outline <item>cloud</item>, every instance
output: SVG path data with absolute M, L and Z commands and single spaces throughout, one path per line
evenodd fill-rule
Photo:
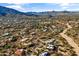
M 17 10 L 25 12 L 26 10 L 26 8 L 23 8 L 20 4 L 16 4 L 14 5 L 10 5 L 5 7 L 16 9 L 14 10 Z
M 75 11 L 77 10 L 78 11 L 79 10 L 78 6 L 79 8 L 79 3 L 70 3 L 66 4 L 60 4 L 60 5 L 62 9 L 63 10 L 67 10 L 72 11 L 70 10 Z
M 0 3 L 12 3 L 16 4 L 29 3 L 59 3 L 63 4 L 74 3 L 79 3 L 79 0 L 0 0 Z
M 15 8 L 17 10 L 21 10 L 25 11 L 26 9 L 21 6 L 21 4 L 30 3 L 55 3 L 60 5 L 62 9 L 62 10 L 67 9 L 71 2 L 72 3 L 79 3 L 79 0 L 0 0 L 0 3 L 5 3 L 12 4 L 16 4 L 14 5 L 8 6 L 6 7 Z M 28 8 L 28 10 L 29 10 L 29 9 Z
M 15 5 L 9 5 L 9 6 L 5 6 L 9 8 L 11 8 L 16 10 L 22 11 L 22 12 L 31 12 L 31 11 L 40 12 L 40 11 L 49 11 L 50 9 L 47 9 L 46 7 L 45 8 L 44 7 L 43 8 L 41 8 L 37 6 L 37 7 L 34 6 L 34 7 L 31 6 L 31 4 L 24 4 L 24 5 L 30 5 L 29 7 L 28 6 L 25 7 L 25 6 L 23 6 L 23 4 L 15 4 Z M 41 6 L 42 6 L 42 5 Z M 46 9 L 45 8 L 46 8 Z
M 53 6 L 56 6 L 55 2 L 54 4 L 52 3 L 26 3 L 24 4 L 12 4 L 14 5 L 9 4 L 9 5 L 5 7 L 11 8 L 24 12 L 32 12 L 33 10 L 33 12 L 46 11 L 52 11 L 54 7 L 55 8 L 58 8 Z M 51 6 L 52 6 L 52 7 L 51 8 Z
M 11 8 L 24 12 L 33 12 L 46 11 L 50 11 L 54 10 L 59 11 L 65 10 L 74 11 L 78 11 L 79 10 L 78 6 L 79 8 L 79 3 L 69 3 L 65 4 L 55 3 L 26 3 L 24 4 L 10 4 L 7 6 L 5 7 Z
M 5 3 L 8 5 L 3 4 L 4 6 L 15 9 L 21 11 L 25 12 L 30 11 L 40 11 L 53 10 L 72 10 L 70 9 L 75 10 L 79 10 L 78 8 L 79 6 L 79 0 L 72 0 L 74 1 L 70 0 L 0 0 L 0 5 L 1 3 Z M 33 3 L 38 3 L 36 4 L 31 4 Z M 38 4 L 39 2 L 40 4 Z M 43 4 L 41 4 L 41 3 L 42 3 Z
M 60 4 L 60 5 L 63 11 L 64 10 L 68 8 L 70 4 L 68 3 L 64 3 Z

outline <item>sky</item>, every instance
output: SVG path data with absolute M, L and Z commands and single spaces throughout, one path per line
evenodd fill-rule
M 63 10 L 72 11 L 79 11 L 79 0 L 0 0 L 0 6 L 4 6 L 10 8 L 12 8 L 18 10 L 22 12 L 37 12 L 50 11 L 54 11 L 52 10 L 57 11 L 65 11 Z

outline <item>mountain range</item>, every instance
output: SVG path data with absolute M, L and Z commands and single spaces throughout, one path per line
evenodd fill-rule
M 0 6 L 0 16 L 4 16 L 8 14 L 12 14 L 17 15 L 15 14 L 21 15 L 34 16 L 50 16 L 63 15 L 79 15 L 79 11 L 52 11 L 40 12 L 21 12 L 17 10 L 9 8 L 2 6 Z

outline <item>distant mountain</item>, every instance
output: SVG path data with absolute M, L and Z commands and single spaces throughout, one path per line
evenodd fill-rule
M 0 7 L 0 15 L 12 14 L 15 14 L 26 15 L 25 13 L 19 11 L 9 8 L 1 6 Z
M 70 11 L 52 11 L 40 12 L 26 12 L 26 13 L 18 11 L 14 9 L 9 8 L 1 6 L 0 7 L 0 15 L 3 16 L 8 14 L 12 14 L 17 15 L 15 14 L 21 15 L 34 16 L 51 16 L 64 15 L 79 15 L 79 12 L 77 10 L 76 12 Z
M 3 7 L 5 6 L 0 6 L 0 15 L 3 16 L 9 14 L 18 15 L 16 14 L 21 15 L 33 16 L 37 16 L 38 15 L 34 14 L 27 12 L 28 13 L 21 12 L 17 10 L 11 8 Z
M 48 11 L 44 12 L 27 12 L 34 15 L 43 16 L 51 16 L 64 15 L 79 15 L 79 11 Z

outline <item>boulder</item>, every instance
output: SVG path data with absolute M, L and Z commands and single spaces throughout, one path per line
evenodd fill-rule
M 15 55 L 18 56 L 24 56 L 25 54 L 25 53 L 24 49 L 18 49 L 15 51 Z

